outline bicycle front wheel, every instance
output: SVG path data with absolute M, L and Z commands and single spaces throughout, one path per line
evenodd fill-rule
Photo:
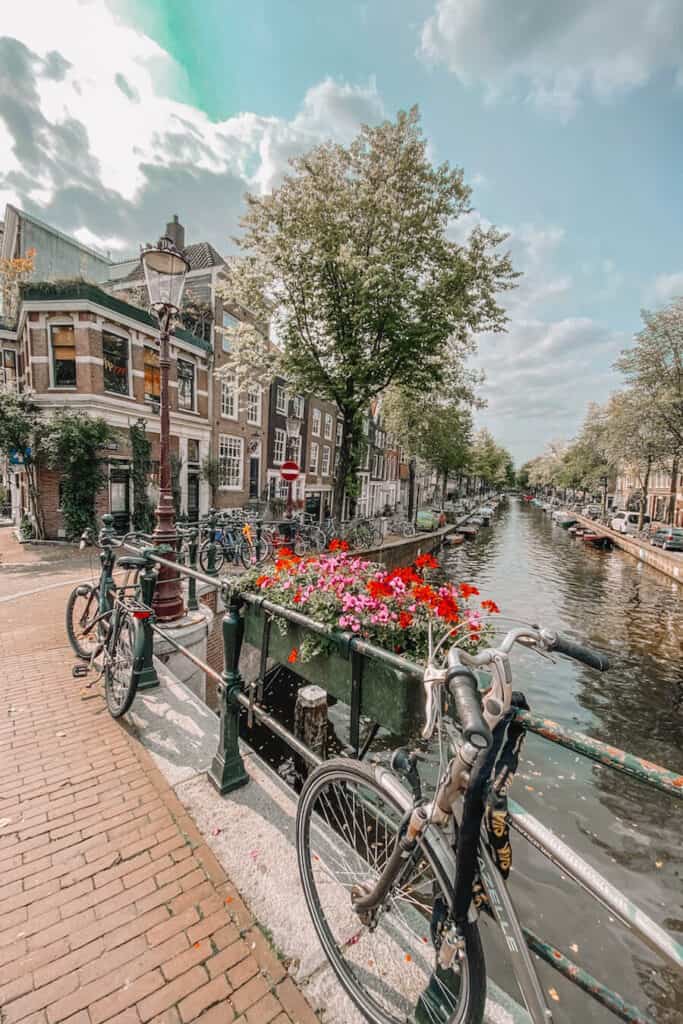
M 262 539 L 251 542 L 245 541 L 240 545 L 239 552 L 240 560 L 245 569 L 262 564 L 268 558 L 269 552 L 268 544 Z
M 100 630 L 93 625 L 99 613 L 99 602 L 100 594 L 98 586 L 80 585 L 73 590 L 69 596 L 66 608 L 66 630 L 69 641 L 77 657 L 89 661 L 100 641 Z
M 302 791 L 297 812 L 296 833 L 299 870 L 307 905 L 322 947 L 345 991 L 370 1024 L 482 1024 L 486 993 L 486 969 L 477 924 L 468 924 L 465 931 L 466 955 L 455 970 L 436 968 L 436 956 L 440 933 L 437 924 L 447 916 L 451 892 L 448 870 L 426 832 L 420 843 L 420 853 L 409 875 L 393 885 L 380 909 L 362 917 L 353 909 L 352 890 L 374 885 L 395 844 L 400 825 L 412 806 L 409 798 L 387 788 L 381 779 L 383 769 L 343 760 L 331 760 L 311 773 Z
M 206 541 L 200 548 L 199 553 L 199 564 L 201 569 L 205 572 L 209 572 L 210 561 L 209 557 L 210 541 Z M 225 562 L 225 552 L 222 544 L 215 544 L 214 570 L 218 573 L 222 568 Z
M 137 688 L 136 634 L 141 625 L 125 612 L 115 618 L 105 652 L 104 685 L 106 702 L 110 713 L 114 718 L 119 718 L 128 711 L 133 702 Z

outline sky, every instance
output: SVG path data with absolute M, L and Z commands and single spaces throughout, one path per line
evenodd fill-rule
M 506 334 L 480 337 L 476 363 L 487 374 L 482 394 L 488 404 L 476 417 L 511 451 L 518 464 L 541 451 L 546 442 L 575 435 L 590 401 L 603 401 L 621 383 L 611 364 L 639 328 L 641 307 L 656 308 L 683 293 L 683 130 L 683 2 L 677 0 L 434 0 L 96 0 L 27 0 L 3 7 L 0 35 L 0 208 L 10 201 L 87 243 L 123 258 L 157 237 L 175 212 L 185 225 L 187 242 L 209 239 L 223 254 L 233 251 L 246 191 L 262 193 L 277 187 L 291 157 L 330 137 L 348 143 L 362 123 L 376 123 L 418 103 L 431 158 L 462 167 L 473 190 L 471 214 L 451 229 L 461 238 L 478 222 L 505 229 L 516 268 L 524 273 L 517 290 L 504 298 L 510 320 Z

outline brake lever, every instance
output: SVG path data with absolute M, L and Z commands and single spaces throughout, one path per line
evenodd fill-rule
M 445 683 L 447 670 L 438 668 L 430 661 L 425 668 L 423 679 L 426 697 L 426 722 L 421 735 L 424 740 L 431 739 L 436 726 L 440 704 L 440 687 Z

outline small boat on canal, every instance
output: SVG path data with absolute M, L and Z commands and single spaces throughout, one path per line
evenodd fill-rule
M 477 536 L 478 530 L 478 526 L 471 523 L 459 526 L 457 532 L 467 539 L 473 539 Z
M 612 550 L 613 546 L 611 539 L 605 535 L 591 532 L 587 530 L 582 533 L 581 538 L 583 542 L 589 544 L 599 550 Z

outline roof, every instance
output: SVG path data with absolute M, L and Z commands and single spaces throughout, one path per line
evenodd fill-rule
M 82 281 L 59 281 L 55 282 L 27 282 L 21 286 L 22 302 L 28 302 L 72 299 L 89 301 L 126 316 L 154 329 L 158 329 L 158 323 L 155 317 L 145 310 L 116 298 L 95 285 Z M 174 330 L 175 336 L 207 352 L 211 351 L 210 343 L 183 328 L 177 326 Z
M 17 217 L 33 224 L 97 259 L 106 265 L 112 265 L 114 262 L 106 253 L 101 250 L 96 249 L 81 242 L 76 238 L 60 230 L 37 217 L 13 205 L 8 203 L 6 209 L 12 211 Z M 119 258 L 118 262 L 125 262 Z
M 209 242 L 204 241 L 187 245 L 183 251 L 189 263 L 191 271 L 209 269 L 216 266 L 224 266 L 226 262 Z M 140 261 L 126 276 L 116 279 L 117 283 L 128 281 L 135 281 L 143 278 L 143 271 Z

